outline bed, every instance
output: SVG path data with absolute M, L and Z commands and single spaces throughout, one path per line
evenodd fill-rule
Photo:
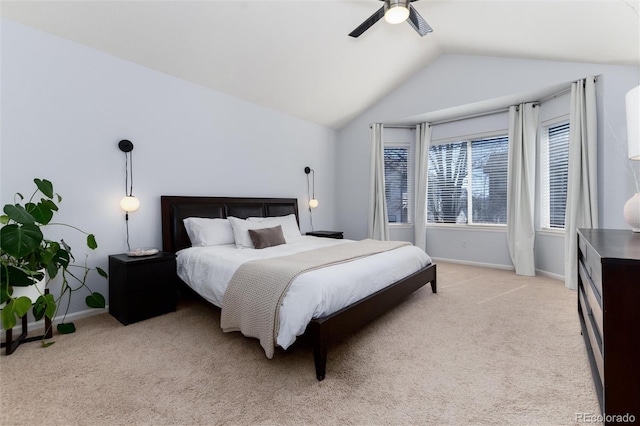
M 337 310 L 324 312 L 319 317 L 313 317 L 303 326 L 304 332 L 312 341 L 316 374 L 318 380 L 325 379 L 328 347 L 334 342 L 343 338 L 395 306 L 416 290 L 430 282 L 433 294 L 437 292 L 436 275 L 436 266 L 428 258 L 428 263 L 409 274 L 401 277 L 368 295 L 360 298 Z M 184 219 L 192 218 L 224 219 L 231 217 L 243 219 L 250 218 L 274 218 L 295 215 L 295 225 L 299 224 L 297 198 L 258 198 L 179 196 L 161 196 L 162 231 L 163 250 L 178 254 L 180 270 L 180 259 L 186 256 L 185 253 L 199 252 L 191 248 L 191 241 L 184 225 Z M 324 246 L 341 242 L 324 238 L 300 236 L 296 244 L 318 244 Z M 193 282 L 187 284 L 207 301 L 219 306 L 214 296 L 194 288 Z M 272 247 L 273 251 L 281 250 L 285 253 L 293 248 Z M 226 247 L 216 248 L 210 250 L 233 252 Z M 211 248 L 199 248 L 200 257 Z M 182 272 L 181 281 L 189 281 Z M 266 250 L 253 250 L 245 252 L 266 252 Z M 294 248 L 295 244 L 285 244 Z M 302 275 L 312 275 L 311 271 Z

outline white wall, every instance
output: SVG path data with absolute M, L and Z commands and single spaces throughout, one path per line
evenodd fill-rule
M 31 194 L 35 176 L 49 179 L 63 199 L 56 219 L 95 233 L 99 247 L 88 255 L 88 265 L 107 269 L 107 255 L 126 252 L 124 215 L 118 203 L 125 192 L 124 154 L 116 146 L 121 139 L 130 139 L 135 145 L 133 152 L 134 193 L 141 201 L 141 208 L 129 216 L 131 247 L 161 247 L 160 195 L 175 195 L 298 197 L 300 207 L 301 231 L 310 230 L 304 166 L 315 168 L 316 194 L 321 204 L 313 213 L 315 229 L 334 229 L 335 181 L 335 131 L 276 112 L 154 71 L 77 44 L 3 19 L 1 23 L 2 44 L 0 197 L 2 204 L 13 202 L 13 193 Z M 86 250 L 79 235 L 51 228 L 51 237 L 62 235 L 73 248 L 76 258 L 81 261 Z M 93 290 L 108 294 L 107 281 L 93 277 L 89 283 Z M 87 309 L 82 295 L 72 302 L 71 313 Z
M 630 162 L 623 153 L 626 148 L 626 127 L 624 103 L 624 94 L 638 83 L 639 67 L 608 66 L 604 65 L 457 55 L 443 55 L 420 72 L 400 85 L 397 89 L 339 131 L 337 150 L 338 172 L 337 181 L 341 183 L 337 195 L 340 208 L 336 222 L 347 238 L 357 239 L 366 237 L 369 164 L 369 124 L 376 122 L 388 123 L 404 118 L 509 96 L 532 92 L 569 83 L 590 75 L 599 76 L 597 84 L 599 150 L 600 228 L 628 228 L 622 216 L 623 203 L 635 192 L 632 175 L 626 171 Z M 507 267 L 511 266 L 504 231 L 454 230 L 430 227 L 427 231 L 427 250 L 432 257 Z M 540 258 L 544 265 L 540 268 L 557 276 L 564 273 L 556 255 L 563 239 L 545 235 L 538 239 L 541 248 L 546 244 L 551 246 Z M 462 247 L 462 241 L 466 241 L 466 247 Z

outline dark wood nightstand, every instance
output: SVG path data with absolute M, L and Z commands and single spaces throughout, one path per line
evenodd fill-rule
M 177 283 L 175 255 L 171 253 L 162 252 L 149 256 L 132 257 L 125 254 L 109 255 L 109 313 L 125 325 L 177 310 L 176 309 L 177 295 Z
M 320 231 L 315 231 L 307 232 L 306 235 L 329 238 L 338 239 L 343 239 L 343 232 L 341 231 L 326 231 L 318 230 Z

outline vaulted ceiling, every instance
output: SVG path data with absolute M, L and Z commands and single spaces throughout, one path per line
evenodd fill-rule
M 391 25 L 381 20 L 357 39 L 347 35 L 382 5 L 379 0 L 213 1 L 3 1 L 0 10 L 2 17 L 45 31 L 170 75 L 329 127 L 338 128 L 365 110 L 440 55 L 447 53 L 640 66 L 640 0 L 541 0 L 537 1 L 515 0 L 490 1 L 480 0 L 422 0 L 411 3 L 435 30 L 422 38 L 407 24 Z

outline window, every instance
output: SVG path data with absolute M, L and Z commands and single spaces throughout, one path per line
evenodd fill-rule
M 410 166 L 411 150 L 410 145 L 403 145 L 389 146 L 384 148 L 385 184 L 385 191 L 389 223 L 411 223 L 410 210 Z
M 504 136 L 477 139 L 434 145 L 429 148 L 429 169 L 427 203 L 427 223 L 469 224 L 506 224 L 507 194 L 508 136 Z
M 564 229 L 565 223 L 565 213 L 567 193 L 569 138 L 569 122 L 564 122 L 543 128 L 540 159 L 541 169 L 541 205 L 540 224 L 542 229 Z

